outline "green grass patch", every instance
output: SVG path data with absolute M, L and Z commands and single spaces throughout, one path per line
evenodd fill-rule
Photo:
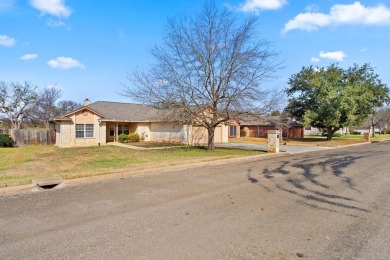
M 31 147 L 9 148 L 0 148 L 0 187 L 12 186 L 25 184 L 29 184 L 33 179 L 37 179 L 58 176 L 67 179 L 124 172 L 130 172 L 136 170 L 168 166 L 189 163 L 207 161 L 237 157 L 257 155 L 262 152 L 245 150 L 219 148 L 214 151 L 208 151 L 202 147 L 179 147 L 174 149 L 158 150 L 134 150 L 121 147 L 111 146 L 70 148 L 61 148 L 46 146 L 29 146 Z

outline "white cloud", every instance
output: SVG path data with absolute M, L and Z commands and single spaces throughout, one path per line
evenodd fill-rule
M 309 11 L 305 13 L 300 13 L 286 24 L 283 30 L 285 32 L 296 29 L 311 31 L 317 30 L 321 27 L 336 25 L 350 24 L 373 25 L 390 25 L 390 9 L 382 4 L 372 7 L 367 7 L 358 2 L 352 3 L 354 4 L 344 5 L 338 4 L 331 7 L 329 14 Z
M 368 51 L 368 48 L 364 47 L 359 51 L 364 52 Z
M 320 58 L 314 57 L 312 57 L 311 60 L 311 62 L 316 63 L 320 62 Z
M 240 10 L 246 12 L 253 12 L 258 13 L 262 10 L 274 10 L 279 9 L 285 5 L 286 4 L 286 0 L 246 0 L 244 3 L 240 4 Z
M 59 69 L 64 70 L 73 68 L 77 68 L 84 69 L 85 67 L 84 65 L 77 60 L 74 59 L 69 57 L 57 57 L 56 59 L 48 61 L 48 65 L 51 67 L 55 69 Z
M 320 51 L 320 57 L 323 58 L 339 61 L 343 61 L 346 56 L 346 54 L 342 51 L 328 52 Z
M 317 5 L 314 4 L 306 6 L 305 10 L 308 12 L 318 12 L 320 9 L 321 8 Z
M 50 27 L 66 27 L 66 23 L 62 21 L 58 20 L 54 20 L 50 19 L 47 21 L 47 25 Z
M 30 2 L 32 6 L 40 11 L 42 15 L 48 14 L 54 16 L 61 18 L 67 18 L 71 15 L 72 11 L 69 7 L 65 6 L 65 0 L 30 0 Z
M 0 11 L 4 11 L 7 10 L 12 9 L 15 3 L 15 0 L 0 0 Z
M 21 55 L 20 60 L 24 60 L 24 61 L 36 59 L 38 56 L 37 54 L 26 54 L 22 56 Z
M 12 38 L 6 35 L 0 35 L 0 46 L 9 47 L 10 47 L 14 46 L 16 42 L 15 39 Z

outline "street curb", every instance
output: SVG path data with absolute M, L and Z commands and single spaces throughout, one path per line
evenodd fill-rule
M 271 157 L 274 158 L 288 156 L 292 153 L 286 152 L 282 152 L 277 154 L 262 154 L 249 156 L 224 159 L 200 162 L 198 162 L 162 167 L 137 170 L 129 172 L 117 173 L 103 175 L 93 176 L 71 179 L 64 180 L 62 185 L 49 190 L 35 189 L 37 187 L 32 184 L 0 188 L 0 197 L 11 196 L 18 196 L 18 195 L 36 192 L 50 192 L 51 190 L 55 190 L 92 184 L 123 179 L 150 176 L 168 172 L 172 172 L 206 166 L 212 166 L 231 163 L 238 162 L 248 162 L 254 160 L 260 160 L 267 159 Z
M 61 189 L 86 185 L 122 179 L 150 176 L 168 172 L 172 172 L 206 166 L 212 166 L 237 162 L 248 162 L 254 160 L 262 160 L 270 158 L 270 157 L 275 158 L 299 154 L 318 152 L 335 149 L 338 149 L 371 144 L 373 142 L 366 142 L 362 143 L 332 147 L 328 147 L 325 149 L 314 151 L 309 151 L 293 153 L 289 152 L 283 152 L 276 154 L 272 153 L 250 156 L 208 161 L 161 167 L 159 168 L 153 168 L 137 170 L 129 172 L 117 173 L 72 179 L 64 180 L 63 184 L 52 189 L 51 190 Z M 29 185 L 14 186 L 10 187 L 0 188 L 0 197 L 11 196 L 17 196 L 23 194 L 33 193 L 38 191 L 43 192 L 50 192 L 50 190 L 36 190 L 34 184 L 27 184 Z M 390 140 L 379 140 L 374 142 L 390 141 Z

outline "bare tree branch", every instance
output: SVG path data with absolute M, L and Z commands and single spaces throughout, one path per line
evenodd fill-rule
M 281 63 L 277 60 L 278 53 L 272 50 L 269 42 L 265 40 L 258 40 L 255 33 L 257 17 L 253 16 L 243 21 L 238 19 L 227 9 L 218 9 L 214 3 L 205 3 L 201 13 L 194 16 L 175 19 L 169 19 L 161 46 L 155 46 L 151 52 L 155 62 L 147 72 L 136 70 L 131 73 L 128 78 L 130 84 L 125 86 L 123 95 L 144 103 L 153 105 L 162 108 L 176 108 L 185 113 L 188 123 L 197 123 L 207 128 L 209 134 L 208 149 L 214 149 L 214 130 L 217 125 L 244 114 L 257 113 L 264 113 L 264 108 L 274 103 L 274 94 L 281 95 L 261 88 L 262 83 L 274 77 L 275 73 L 281 68 Z

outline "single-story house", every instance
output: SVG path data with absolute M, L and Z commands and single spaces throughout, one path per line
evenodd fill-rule
M 247 116 L 234 121 L 230 122 L 229 129 L 229 138 L 240 137 L 240 130 L 244 130 L 246 132 L 246 136 L 251 137 L 255 137 L 266 138 L 268 130 L 278 130 L 282 129 L 282 136 L 285 138 L 304 138 L 304 128 L 303 124 L 291 119 L 287 120 L 287 122 L 282 123 L 279 116 L 255 117 L 251 116 Z
M 110 142 L 118 142 L 118 138 L 120 134 L 138 133 L 142 140 L 160 142 L 166 141 L 171 142 L 178 142 L 193 145 L 207 143 L 208 135 L 206 128 L 196 124 L 184 124 L 177 120 L 167 119 L 170 115 L 167 110 L 158 109 L 151 106 L 137 104 L 113 102 L 100 101 L 92 103 L 85 101 L 84 106 L 71 112 L 56 118 L 51 121 L 51 128 L 54 128 L 56 133 L 56 145 L 60 147 L 85 146 L 104 145 Z M 216 143 L 224 143 L 228 142 L 228 126 L 222 124 L 216 127 L 214 139 Z
M 314 136 L 318 135 L 322 135 L 323 129 L 318 128 L 310 126 L 306 127 L 305 126 L 305 131 L 304 135 L 306 136 L 310 136 L 310 135 Z M 350 131 L 349 127 L 345 127 L 340 129 L 335 133 L 339 133 L 343 135 L 348 135 Z

